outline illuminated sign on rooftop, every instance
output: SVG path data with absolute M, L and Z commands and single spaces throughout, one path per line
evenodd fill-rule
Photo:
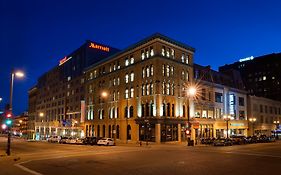
M 104 51 L 109 52 L 110 50 L 110 48 L 105 46 L 99 45 L 92 42 L 93 43 L 90 43 L 89 47 L 92 48 Z
M 67 59 L 66 55 L 64 58 L 59 61 L 59 66 L 63 64 L 72 58 L 73 57 L 68 57 Z
M 248 60 L 253 60 L 255 58 L 252 56 L 244 58 L 243 59 L 239 59 L 239 62 L 250 61 Z

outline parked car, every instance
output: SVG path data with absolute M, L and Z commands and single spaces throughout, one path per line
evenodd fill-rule
M 107 146 L 112 145 L 110 146 L 115 145 L 114 142 L 115 141 L 111 138 L 103 138 L 99 140 L 98 139 L 97 145 L 106 145 Z
M 235 135 L 231 136 L 231 137 L 233 144 L 237 144 L 241 145 L 242 144 L 246 144 L 246 138 L 247 137 L 238 135 Z
M 257 136 L 249 136 L 245 138 L 246 143 L 250 144 L 254 143 L 257 143 L 258 141 L 258 140 Z
M 68 139 L 68 137 L 61 137 L 61 140 L 60 138 L 59 143 L 64 144 L 66 144 Z
M 77 139 L 72 137 L 69 137 L 66 141 L 67 144 L 75 144 Z
M 98 140 L 97 137 L 87 137 L 83 139 L 83 144 L 88 145 L 97 145 Z
M 60 139 L 60 136 L 52 136 L 48 138 L 47 141 L 53 143 L 59 143 Z
M 209 145 L 213 144 L 213 143 L 215 139 L 216 138 L 202 138 L 201 141 L 202 144 L 209 144 Z
M 260 143 L 264 143 L 269 142 L 269 140 L 267 136 L 265 135 L 260 135 L 258 138 L 258 142 Z
M 215 140 L 214 139 L 213 145 L 216 146 L 232 146 L 232 144 L 233 144 L 231 139 L 220 138 Z
M 83 140 L 85 139 L 77 138 L 76 140 L 76 144 L 83 144 Z

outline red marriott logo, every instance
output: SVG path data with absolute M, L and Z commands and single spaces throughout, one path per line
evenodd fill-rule
M 104 51 L 109 52 L 110 50 L 110 48 L 108 47 L 99 45 L 94 43 L 90 43 L 89 47 L 92 48 Z

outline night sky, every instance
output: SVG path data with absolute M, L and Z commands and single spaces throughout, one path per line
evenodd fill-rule
M 184 0 L 162 1 L 142 0 L 137 1 L 129 0 L 125 1 L 119 0 L 91 0 L 87 1 L 55 0 L 42 1 L 0 0 L 0 61 L 0 95 L 3 99 L 0 105 L 1 110 L 9 100 L 9 81 L 11 68 L 23 69 L 27 75 L 23 80 L 15 80 L 13 107 L 16 115 L 28 109 L 28 90 L 36 84 L 38 77 L 56 65 L 60 59 L 77 48 L 88 39 L 122 49 L 156 32 L 160 33 L 196 48 L 195 62 L 204 65 L 209 65 L 216 70 L 219 66 L 236 61 L 242 58 L 281 52 L 281 0 L 198 0 L 194 1 Z

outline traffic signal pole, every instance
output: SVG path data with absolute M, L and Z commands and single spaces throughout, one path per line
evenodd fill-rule
M 13 115 L 12 114 L 12 103 L 13 89 L 14 73 L 13 69 L 11 73 L 10 88 L 10 99 L 9 110 L 11 113 L 11 119 Z M 10 153 L 11 141 L 11 126 L 8 126 L 8 135 L 7 144 L 7 148 L 6 152 L 7 156 L 10 156 L 11 152 Z

